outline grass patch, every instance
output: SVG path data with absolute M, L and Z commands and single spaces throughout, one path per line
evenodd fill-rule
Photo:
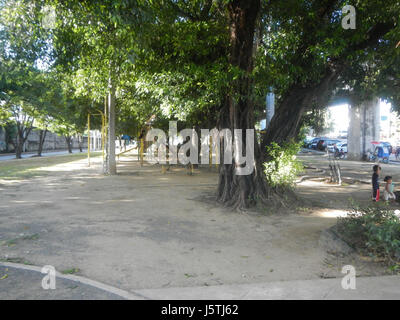
M 186 278 L 192 278 L 197 276 L 193 274 L 184 273 L 186 274 L 184 274 Z
M 351 246 L 357 250 L 362 254 L 373 258 L 386 264 L 393 273 L 400 273 L 400 218 L 395 214 L 394 210 L 384 203 L 380 204 L 365 207 L 361 207 L 353 204 L 351 212 L 345 217 L 338 218 L 336 230 L 339 236 Z
M 39 157 L 10 160 L 0 161 L 0 179 L 9 180 L 19 180 L 28 179 L 39 176 L 45 176 L 49 173 L 44 170 L 39 170 L 42 168 L 54 166 L 56 165 L 70 162 L 80 160 L 87 158 L 87 153 L 76 153 L 72 154 L 47 157 Z M 90 157 L 100 156 L 102 152 L 93 152 Z
M 0 258 L 0 261 L 4 262 L 17 263 L 27 265 L 33 265 L 33 263 L 32 263 L 27 260 L 23 258 L 17 257 L 13 258 Z
M 20 239 L 25 240 L 37 240 L 39 238 L 39 234 L 33 234 L 31 235 L 24 236 Z
M 60 272 L 63 274 L 75 274 L 81 271 L 80 270 L 79 268 L 69 268 L 71 269 L 67 269 Z
M 35 240 L 39 239 L 39 234 L 31 234 L 33 235 L 28 235 L 21 237 L 8 240 L 1 241 L 0 244 L 2 246 L 7 246 L 9 247 L 14 246 L 21 240 Z
M 13 239 L 9 240 L 1 241 L 0 244 L 2 246 L 6 246 L 10 247 L 16 245 L 18 240 L 16 239 Z

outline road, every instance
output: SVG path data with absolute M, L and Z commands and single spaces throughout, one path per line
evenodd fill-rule
M 59 151 L 50 151 L 42 152 L 42 157 L 56 156 L 69 154 L 67 150 L 61 150 Z M 11 160 L 15 160 L 16 158 L 15 153 L 8 153 L 6 154 L 0 154 L 0 161 Z M 22 158 L 29 158 L 34 156 L 38 153 L 36 152 L 26 152 L 22 154 Z M 117 146 L 116 151 L 118 153 L 123 151 L 126 149 L 122 148 L 120 150 Z M 79 153 L 79 149 L 72 149 L 73 153 Z M 133 145 L 128 145 L 126 148 L 127 150 L 134 147 Z M 102 151 L 100 150 L 90 150 L 93 151 Z M 84 149 L 84 152 L 86 152 L 86 149 Z
M 315 150 L 313 149 L 303 148 L 301 152 L 304 153 L 312 153 L 318 155 L 326 155 L 326 152 L 324 151 Z M 399 164 L 400 162 L 400 160 L 397 160 L 395 155 L 394 154 L 390 154 L 389 159 L 389 163 L 394 164 Z M 346 153 L 346 157 L 345 160 L 347 158 L 347 154 Z M 372 161 L 371 163 L 373 163 Z
M 53 151 L 43 152 L 42 155 L 44 157 L 53 156 L 64 155 L 68 154 L 68 151 L 66 150 L 62 150 L 64 151 Z M 15 160 L 16 158 L 15 154 L 6 154 L 4 155 L 0 155 L 0 161 L 11 160 Z M 22 154 L 22 158 L 29 158 L 36 155 L 38 153 L 34 152 L 28 152 Z M 75 149 L 74 148 L 73 153 L 75 153 L 79 152 L 79 149 Z

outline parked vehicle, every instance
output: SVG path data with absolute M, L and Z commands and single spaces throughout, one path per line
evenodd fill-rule
M 308 148 L 312 149 L 316 149 L 316 148 L 318 141 L 322 138 L 317 137 L 315 138 L 314 138 L 309 142 L 308 147 Z
M 342 141 L 335 139 L 331 139 L 333 140 L 328 140 L 324 141 L 323 145 L 322 145 L 324 149 L 324 150 L 328 150 L 330 152 L 334 152 L 334 146 L 339 144 L 343 142 Z
M 312 143 L 313 139 L 314 138 L 306 138 L 303 142 L 303 147 L 306 148 L 310 148 L 310 144 Z
M 339 148 L 340 150 L 340 146 L 344 145 L 345 143 L 347 146 L 347 142 L 346 142 L 342 140 L 331 140 L 334 142 L 330 144 L 328 144 L 327 149 L 328 151 L 333 153 L 335 148 L 335 146 Z
M 347 147 L 347 141 L 346 143 L 338 144 L 338 149 L 344 151 L 342 152 L 346 153 L 348 152 Z
M 323 137 L 315 137 L 310 140 L 306 140 L 304 143 L 304 147 L 311 149 L 323 151 L 327 150 L 331 152 L 334 152 L 334 144 L 338 145 L 343 144 L 343 140 L 329 138 Z M 347 144 L 346 147 L 346 151 L 344 152 L 347 152 Z
M 328 138 L 319 138 L 319 139 L 315 145 L 313 143 L 313 149 L 319 150 L 321 151 L 325 151 L 326 147 L 326 142 L 332 140 Z
M 391 153 L 392 155 L 393 149 L 392 145 L 388 142 L 380 142 L 380 144 L 387 147 L 390 155 Z
M 374 151 L 372 154 L 369 154 L 368 159 L 370 161 L 388 163 L 389 161 L 389 155 L 390 157 L 389 149 L 388 147 L 382 144 L 377 144 Z
M 324 139 L 320 139 L 317 143 L 315 149 L 318 150 L 323 151 L 323 144 L 325 140 Z

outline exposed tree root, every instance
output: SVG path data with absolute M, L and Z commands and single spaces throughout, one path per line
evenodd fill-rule
M 225 207 L 231 208 L 241 212 L 250 210 L 263 211 L 275 211 L 280 208 L 288 209 L 293 206 L 294 203 L 299 200 L 294 191 L 289 188 L 275 188 L 268 185 L 264 175 L 261 171 L 256 169 L 253 174 L 245 176 L 239 176 L 234 174 L 234 169 L 233 165 L 222 165 L 220 171 L 217 195 L 217 202 Z

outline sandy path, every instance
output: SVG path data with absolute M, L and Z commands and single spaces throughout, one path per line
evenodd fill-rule
M 323 231 L 336 223 L 335 215 L 323 214 L 326 210 L 308 210 L 301 214 L 239 214 L 199 200 L 202 196 L 213 194 L 218 176 L 207 169 L 196 171 L 195 176 L 188 176 L 183 169 L 172 170 L 163 176 L 157 166 L 140 167 L 133 159 L 123 158 L 119 164 L 119 176 L 105 177 L 100 174 L 100 165 L 98 157 L 91 168 L 87 168 L 84 160 L 63 164 L 48 168 L 46 176 L 23 181 L 0 181 L 0 258 L 11 260 L 19 258 L 39 266 L 50 264 L 60 271 L 72 268 L 79 268 L 82 275 L 124 289 L 154 288 L 260 282 L 282 280 L 315 279 L 327 274 L 334 276 L 340 274 L 340 265 L 349 261 L 341 261 L 336 266 L 327 252 L 326 241 L 321 237 Z M 312 194 L 312 186 L 299 186 L 299 193 L 307 199 L 307 193 Z

